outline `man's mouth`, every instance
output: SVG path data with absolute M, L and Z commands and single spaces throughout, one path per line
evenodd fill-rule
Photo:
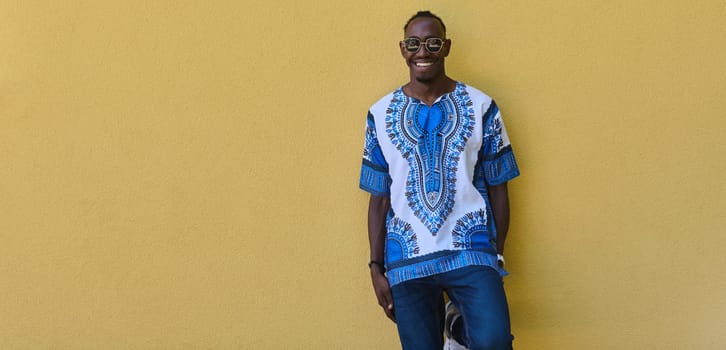
M 432 63 L 434 62 L 417 62 L 414 64 L 418 67 L 428 67 L 434 64 Z

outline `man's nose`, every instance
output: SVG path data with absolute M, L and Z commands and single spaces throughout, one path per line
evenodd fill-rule
M 425 57 L 430 55 L 430 53 L 427 49 L 423 43 L 415 53 L 414 56 L 419 57 Z

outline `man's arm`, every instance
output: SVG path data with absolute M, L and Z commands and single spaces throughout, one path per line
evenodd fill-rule
M 488 187 L 488 191 L 496 228 L 497 235 L 496 248 L 498 254 L 504 254 L 504 248 L 508 230 L 510 215 L 507 182 L 497 185 Z
M 390 197 L 386 197 L 370 195 L 368 214 L 368 228 L 370 248 L 370 260 L 383 264 L 384 259 L 384 247 L 386 236 L 386 229 L 385 222 L 387 213 L 390 208 Z M 384 267 L 374 263 L 370 265 L 370 270 L 373 287 L 379 304 L 384 310 L 386 316 L 395 322 L 395 319 L 391 289 L 387 279 L 384 273 Z

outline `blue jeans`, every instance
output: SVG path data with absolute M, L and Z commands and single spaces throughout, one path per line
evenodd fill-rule
M 469 350 L 511 350 L 513 337 L 511 333 L 509 311 L 501 277 L 497 271 L 487 266 L 470 266 L 448 272 L 403 282 L 392 287 L 394 307 L 400 339 L 404 350 L 441 350 L 443 343 L 443 294 L 445 290 L 450 299 L 459 310 L 463 319 L 465 344 Z

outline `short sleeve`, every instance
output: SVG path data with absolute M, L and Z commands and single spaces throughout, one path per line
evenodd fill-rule
M 386 196 L 390 195 L 391 178 L 388 172 L 389 168 L 381 150 L 376 131 L 374 116 L 369 112 L 367 118 L 365 136 L 365 140 L 359 186 L 363 190 L 377 196 Z
M 516 177 L 520 174 L 512 148 L 500 113 L 498 107 L 492 100 L 483 117 L 484 122 L 483 141 L 479 155 L 474 177 L 474 185 L 481 191 L 486 189 L 482 186 L 492 186 L 504 183 Z

